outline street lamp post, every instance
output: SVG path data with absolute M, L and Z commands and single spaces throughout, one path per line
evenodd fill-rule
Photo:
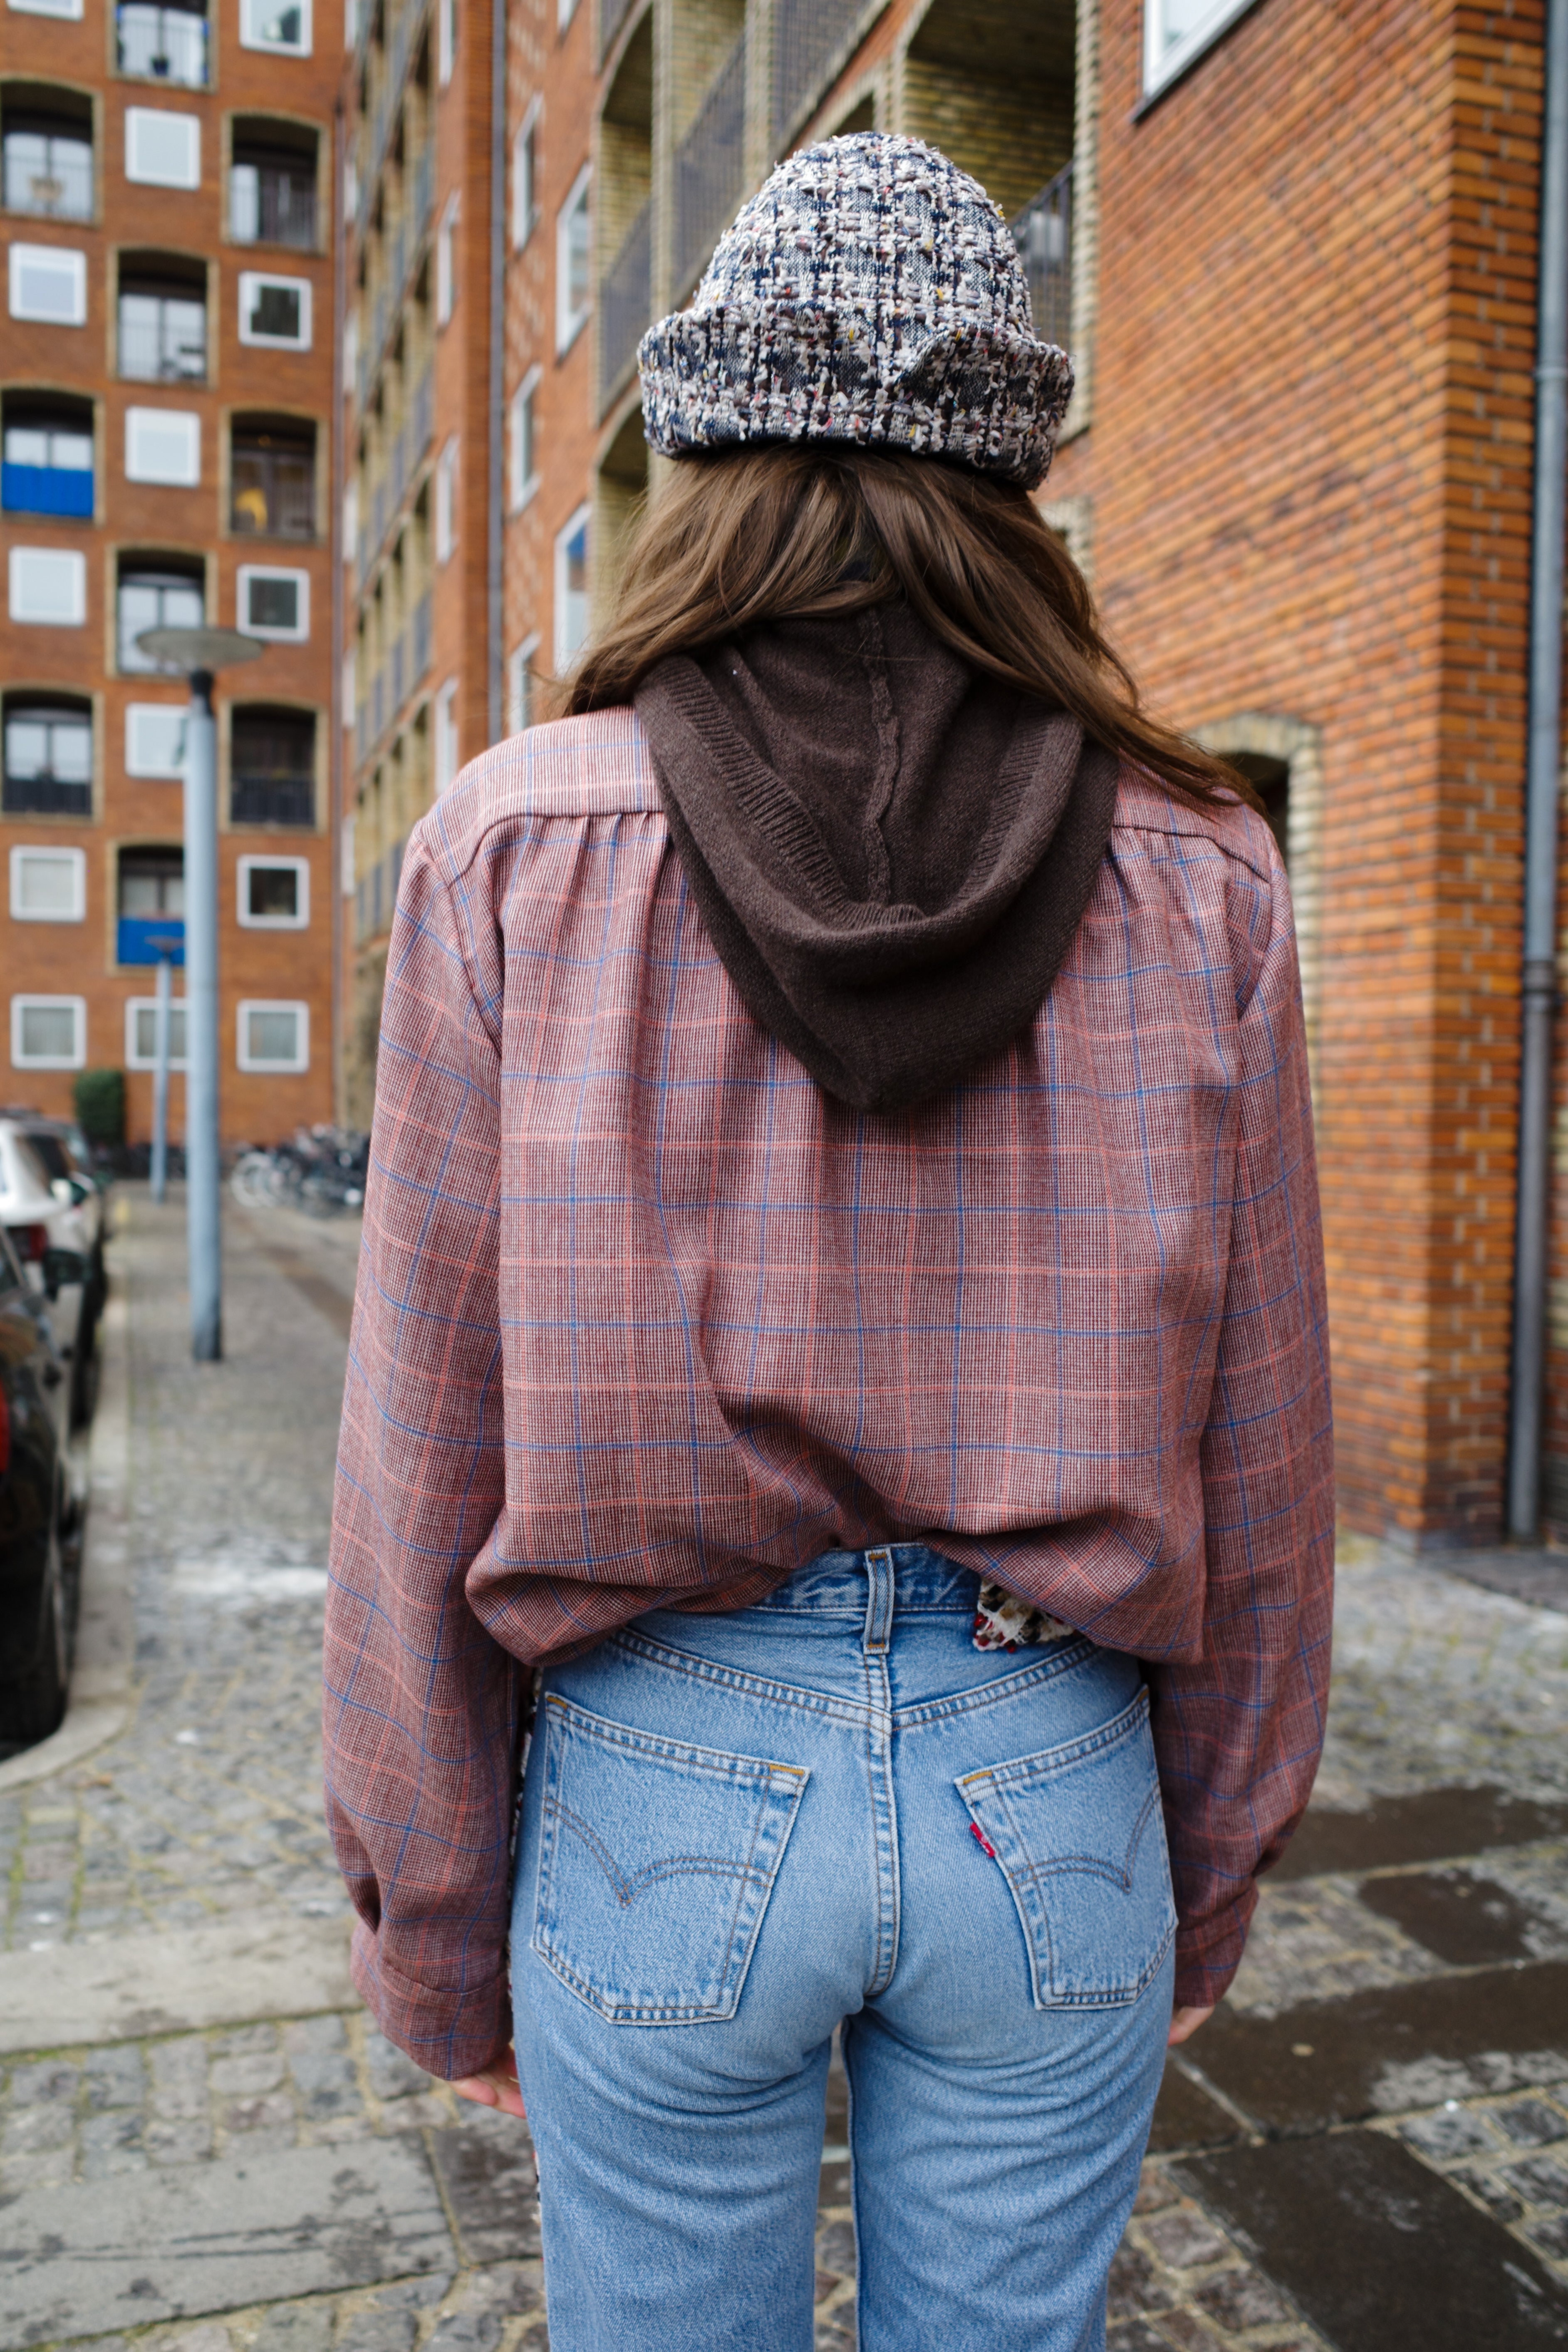
M 158 628 L 140 634 L 137 646 L 163 666 L 187 674 L 191 697 L 185 735 L 184 862 L 186 1081 L 186 1187 L 188 1266 L 193 1356 L 199 1361 L 216 1361 L 222 1356 L 221 1293 L 216 746 L 212 698 L 213 673 L 218 668 L 254 658 L 266 649 L 262 642 L 236 631 L 215 628 Z

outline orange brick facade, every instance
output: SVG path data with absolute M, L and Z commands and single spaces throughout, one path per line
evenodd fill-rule
M 860 10 L 823 0 L 516 0 L 507 17 L 504 404 L 531 386 L 532 479 L 507 482 L 500 692 L 511 726 L 528 718 L 525 673 L 546 678 L 563 647 L 562 533 L 586 514 L 588 614 L 604 611 L 632 501 L 647 481 L 626 357 L 628 287 L 650 315 L 689 298 L 694 279 L 689 191 L 729 138 L 733 199 L 803 138 L 868 124 L 936 138 L 1014 213 L 1071 163 L 1070 334 L 1081 385 L 1043 502 L 1090 574 L 1109 625 L 1152 703 L 1281 788 L 1309 999 L 1331 1288 L 1343 1513 L 1350 1525 L 1419 1547 L 1496 1539 L 1506 1470 L 1517 1105 L 1521 876 L 1542 22 L 1538 0 L 1492 9 L 1384 0 L 1346 14 L 1320 0 L 1259 0 L 1147 100 L 1142 0 L 1019 6 L 1004 0 L 922 0 Z M 1554 1261 L 1549 1508 L 1568 1526 L 1568 1229 Z M 559 349 L 564 207 L 590 166 L 594 319 Z M 521 142 L 531 131 L 532 212 L 515 202 Z M 468 369 L 489 363 L 470 317 Z
M 127 1066 L 127 1002 L 153 995 L 153 970 L 121 961 L 127 865 L 150 848 L 179 852 L 184 812 L 178 777 L 132 774 L 126 720 L 130 705 L 184 705 L 180 682 L 125 667 L 117 610 L 127 573 L 184 572 L 209 624 L 239 624 L 239 567 L 285 572 L 302 632 L 270 641 L 258 661 L 219 676 L 221 1120 L 224 1141 L 270 1140 L 333 1113 L 333 874 L 331 802 L 332 601 L 329 497 L 334 330 L 332 279 L 333 105 L 341 72 L 342 15 L 322 0 L 303 45 L 280 55 L 243 43 L 238 0 L 221 0 L 207 26 L 205 83 L 121 69 L 114 10 L 89 0 L 75 21 L 10 9 L 0 17 L 0 128 L 7 133 L 5 243 L 81 255 L 87 301 L 82 323 L 5 318 L 0 383 L 5 425 L 79 414 L 92 437 L 92 513 L 73 520 L 31 510 L 9 464 L 0 531 L 0 683 L 6 721 L 51 706 L 90 718 L 91 779 L 87 805 L 68 812 L 25 804 L 44 797 L 8 752 L 0 867 L 15 850 L 80 850 L 86 898 L 79 919 L 20 919 L 13 874 L 0 871 L 0 944 L 6 1013 L 18 997 L 79 1001 L 78 1058 L 90 1067 Z M 162 380 L 139 373 L 120 297 L 164 273 L 205 302 L 205 368 Z M 18 179 L 11 132 L 63 107 L 90 124 L 91 197 L 85 217 L 40 212 Z M 235 476 L 235 436 L 313 436 L 309 484 L 297 479 L 287 536 Z M 8 583 L 13 551 L 54 550 L 84 559 L 82 618 L 63 626 L 26 618 Z M 131 479 L 128 410 L 195 416 L 199 479 L 181 484 Z M 193 185 L 175 188 L 131 177 L 130 110 L 173 114 L 198 125 Z M 247 219 L 234 165 L 271 139 L 295 156 L 295 186 L 311 183 L 279 236 L 268 196 Z M 287 282 L 301 347 L 240 340 L 241 273 Z M 247 804 L 235 768 L 237 711 L 241 765 L 258 728 L 284 732 L 297 771 L 279 800 L 260 783 Z M 4 1094 L 56 1113 L 69 1109 L 74 1072 L 18 1059 L 13 1018 Z M 290 875 L 296 918 L 251 923 L 247 858 Z M 253 1067 L 269 1039 L 241 1018 L 245 1005 L 287 1007 L 289 1066 Z M 128 1135 L 143 1139 L 151 1129 L 151 1074 L 128 1069 Z M 184 1107 L 176 1076 L 171 1111 L 176 1138 Z

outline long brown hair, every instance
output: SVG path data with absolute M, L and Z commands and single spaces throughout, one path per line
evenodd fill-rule
M 682 459 L 635 529 L 611 619 L 563 687 L 563 709 L 576 714 L 630 702 L 647 673 L 670 654 L 694 654 L 773 621 L 850 614 L 900 593 L 937 636 L 968 665 L 1078 719 L 1091 740 L 1160 777 L 1176 795 L 1195 805 L 1256 798 L 1249 785 L 1219 760 L 1141 709 L 1132 675 L 1101 633 L 1083 576 L 1029 496 L 1021 488 L 924 457 L 796 442 Z

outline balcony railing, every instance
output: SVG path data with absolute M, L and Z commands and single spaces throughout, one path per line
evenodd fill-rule
M 18 128 L 5 131 L 3 141 L 5 204 L 10 210 L 55 218 L 89 219 L 92 212 L 92 150 L 87 142 L 52 133 Z
M 744 185 L 743 136 L 744 132 L 745 37 L 743 30 L 715 79 L 676 156 L 676 276 L 680 290 L 691 284 L 706 263 L 719 236 L 734 212 Z
M 1069 162 L 1010 224 L 1027 276 L 1035 334 L 1040 341 L 1068 348 L 1071 334 L 1073 164 Z
M 205 376 L 205 305 L 191 302 L 172 303 L 161 298 L 129 295 L 121 299 L 118 343 L 121 377 L 139 381 L 204 381 Z
M 598 0 L 598 39 L 599 58 L 601 62 L 612 47 L 632 5 L 632 0 Z
M 312 460 L 304 455 L 250 450 L 237 446 L 233 452 L 231 468 L 232 489 L 231 527 L 237 532 L 307 540 L 314 536 L 314 479 Z
M 309 775 L 288 776 L 237 772 L 231 777 L 231 822 L 237 824 L 311 825 L 314 822 L 314 780 Z
M 772 113 L 775 152 L 825 89 L 839 52 L 846 47 L 863 12 L 863 0 L 775 0 L 773 23 L 773 72 Z
M 207 25 L 205 16 L 184 9 L 150 5 L 148 0 L 128 0 L 116 10 L 119 68 L 122 73 L 152 77 L 191 88 L 204 86 L 207 79 Z
M 303 170 L 291 171 L 262 164 L 235 163 L 230 171 L 230 232 L 235 242 L 278 244 L 302 250 L 315 250 L 317 211 L 313 176 L 307 177 Z
M 432 656 L 432 599 L 427 591 L 416 607 L 409 628 L 411 649 L 409 692 L 413 691 L 429 671 Z
M 0 509 L 8 513 L 23 513 L 91 520 L 94 511 L 94 475 L 91 467 L 38 466 L 5 461 L 0 467 Z
M 632 364 L 641 335 L 648 323 L 651 307 L 651 238 L 652 213 L 651 199 L 640 209 L 601 284 L 599 298 L 599 383 L 601 406 L 606 404 Z
M 89 817 L 92 813 L 91 783 L 47 775 L 5 773 L 0 804 L 6 815 L 59 815 Z

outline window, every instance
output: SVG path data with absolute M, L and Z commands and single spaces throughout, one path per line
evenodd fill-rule
M 86 257 L 82 252 L 57 247 L 13 243 L 8 253 L 8 308 L 11 318 L 47 323 L 84 326 L 87 315 Z
M 268 640 L 303 642 L 310 635 L 310 577 L 304 571 L 242 565 L 237 572 L 237 625 L 247 634 Z
M 570 25 L 575 13 L 576 0 L 557 0 L 558 31 L 563 33 Z
M 4 704 L 4 810 L 6 814 L 91 816 L 93 753 L 90 707 L 84 701 L 9 695 Z
M 237 1065 L 242 1072 L 302 1072 L 309 1068 L 309 1006 L 301 1002 L 244 1000 L 237 1010 Z
M 510 511 L 521 512 L 538 488 L 534 423 L 535 393 L 542 373 L 536 365 L 524 378 L 509 406 L 507 438 Z
M 350 312 L 342 331 L 342 347 L 343 382 L 346 388 L 353 389 L 357 383 L 360 350 L 360 323 L 357 310 Z
M 132 557 L 121 559 L 117 587 L 118 667 L 121 672 L 156 671 L 160 665 L 139 648 L 136 641 L 141 633 L 156 628 L 201 626 L 205 621 L 205 583 L 202 566 L 161 565 L 153 559 Z
M 1144 0 L 1144 91 L 1151 95 L 1174 79 L 1252 4 L 1252 0 Z
M 357 560 L 359 538 L 359 485 L 356 478 L 348 483 L 343 492 L 342 513 L 343 562 L 352 567 Z
M 239 925 L 247 928 L 300 929 L 308 927 L 310 908 L 310 868 L 306 859 L 242 856 L 238 861 L 237 909 Z
M 590 223 L 589 203 L 591 166 L 584 165 L 558 217 L 556 267 L 557 351 L 562 354 L 570 347 L 590 313 Z
M 531 636 L 509 656 L 506 670 L 506 697 L 505 727 L 509 735 L 523 732 L 532 722 L 532 666 L 537 655 L 540 642 L 538 635 Z
M 118 857 L 116 961 L 121 966 L 153 966 L 164 960 L 182 966 L 184 959 L 184 857 L 181 846 L 174 845 L 122 847 Z
M 554 555 L 554 669 L 559 676 L 564 674 L 586 640 L 588 619 L 588 562 L 589 507 L 585 504 L 580 508 L 556 539 Z
M 126 710 L 125 766 L 128 776 L 177 781 L 184 776 L 186 709 L 184 703 L 132 703 Z
M 49 846 L 16 846 L 10 851 L 10 915 L 16 920 L 44 922 L 81 922 L 86 917 L 86 856 L 81 849 Z
M 76 21 L 82 17 L 82 0 L 7 0 L 7 5 L 13 12 L 32 14 Z
M 317 242 L 316 203 L 317 146 L 314 134 L 298 126 L 266 118 L 246 118 L 234 122 L 229 184 L 229 236 L 235 242 L 279 244 L 307 251 L 315 249 Z
M 314 428 L 289 422 L 275 425 L 236 422 L 233 430 L 231 467 L 231 526 L 236 532 L 301 539 L 315 537 Z
M 446 563 L 452 554 L 457 533 L 456 511 L 457 508 L 458 443 L 455 436 L 448 440 L 441 451 L 436 467 L 434 530 L 436 560 L 440 563 Z
M 200 118 L 163 110 L 128 107 L 125 112 L 125 175 L 132 183 L 190 190 L 200 186 Z
M 437 0 L 437 42 L 438 83 L 443 87 L 449 83 L 453 72 L 457 42 L 457 0 Z
M 8 210 L 55 218 L 89 219 L 93 211 L 93 167 L 90 110 L 73 93 L 14 84 L 0 96 L 4 170 L 4 202 Z
M 147 77 L 189 87 L 203 87 L 208 79 L 206 20 L 199 0 L 193 5 L 159 5 L 153 0 L 122 0 L 117 10 L 118 63 L 121 73 Z
M 13 546 L 9 551 L 8 566 L 9 617 L 14 621 L 59 626 L 82 626 L 86 617 L 86 556 L 75 551 Z
M 125 425 L 125 475 L 129 481 L 187 487 L 198 486 L 201 477 L 201 440 L 199 414 L 139 406 L 127 408 Z
M 17 996 L 11 998 L 11 1063 L 16 1069 L 68 1069 L 83 1067 L 86 1058 L 86 1000 L 79 996 Z
M 125 1020 L 125 1058 L 128 1068 L 151 1070 L 156 1066 L 157 998 L 134 997 L 127 1000 Z M 168 1047 L 170 1069 L 184 1070 L 187 1066 L 187 1053 L 184 998 L 170 998 Z
M 542 100 L 536 97 L 530 105 L 514 141 L 512 190 L 512 243 L 520 250 L 528 241 L 539 215 L 536 198 L 536 136 Z
M 241 272 L 239 298 L 239 337 L 241 343 L 300 350 L 310 349 L 311 341 L 311 288 L 308 279 L 273 277 L 253 272 Z
M 455 265 L 455 233 L 460 212 L 458 197 L 448 201 L 438 227 L 436 245 L 436 306 L 437 326 L 444 326 L 451 317 L 456 297 Z
M 315 817 L 315 721 L 310 713 L 261 706 L 235 709 L 231 720 L 230 762 L 231 777 L 230 816 L 235 824 L 313 825 Z
M 90 404 L 58 401 L 42 405 L 15 393 L 5 397 L 3 439 L 0 443 L 0 509 L 8 513 L 26 513 L 90 520 L 94 511 L 93 422 Z
M 459 767 L 459 746 L 457 702 L 458 685 L 457 680 L 450 680 L 441 688 L 436 698 L 434 747 L 435 785 L 437 795 L 454 782 Z
M 122 379 L 157 382 L 204 381 L 206 373 L 205 276 L 204 267 L 172 257 L 121 255 L 119 266 L 118 321 L 118 371 Z
M 240 38 L 242 47 L 302 56 L 310 54 L 311 45 L 311 0 L 241 0 Z

